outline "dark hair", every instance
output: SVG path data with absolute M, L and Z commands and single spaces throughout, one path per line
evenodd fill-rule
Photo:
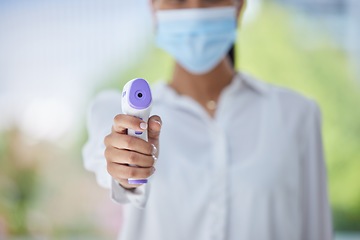
M 234 49 L 235 45 L 236 44 L 232 45 L 231 49 L 229 50 L 228 55 L 230 59 L 232 66 L 235 67 L 235 58 L 234 53 L 235 55 L 235 51 Z

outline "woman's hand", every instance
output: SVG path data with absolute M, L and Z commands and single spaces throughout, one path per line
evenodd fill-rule
M 112 177 L 120 183 L 125 188 L 129 189 L 137 187 L 143 184 L 128 184 L 128 178 L 143 179 L 147 178 L 153 174 L 155 170 L 154 165 L 159 155 L 159 136 L 162 122 L 160 117 L 156 115 L 151 116 L 147 123 L 137 117 L 121 114 L 120 115 L 115 116 L 111 134 L 107 135 L 104 140 L 106 148 L 105 151 L 105 157 L 107 161 L 107 170 Z M 136 131 L 148 131 L 148 142 L 136 137 L 127 135 L 127 129 L 132 129 Z M 135 165 L 139 167 L 129 166 L 129 164 Z

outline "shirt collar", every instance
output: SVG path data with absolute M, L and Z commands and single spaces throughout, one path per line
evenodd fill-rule
M 229 95 L 236 94 L 243 88 L 247 87 L 259 94 L 265 96 L 269 88 L 269 84 L 259 80 L 246 73 L 242 72 L 238 72 L 234 77 L 231 83 L 224 88 L 221 94 Z M 168 84 L 164 81 L 159 81 L 152 87 L 153 93 L 153 102 L 158 100 L 163 101 L 164 99 L 169 100 L 176 100 L 174 101 L 185 100 L 187 103 L 189 97 L 184 95 L 178 95 L 175 90 L 168 86 Z
M 267 94 L 269 88 L 269 84 L 266 83 L 255 78 L 248 74 L 243 72 L 239 72 L 237 75 L 237 79 L 238 78 L 244 82 L 244 84 L 245 84 L 254 90 L 258 93 L 262 95 L 266 95 L 266 92 Z

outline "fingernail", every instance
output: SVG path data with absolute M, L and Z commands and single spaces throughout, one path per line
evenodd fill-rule
M 157 149 L 154 144 L 151 144 L 153 147 L 152 155 L 156 155 L 155 154 L 157 151 Z
M 144 130 L 148 129 L 147 128 L 147 123 L 143 122 L 141 123 L 140 124 L 140 128 Z
M 160 121 L 153 119 L 151 120 L 159 124 L 161 128 L 162 125 Z
M 153 174 L 156 170 L 153 166 L 152 171 Z
M 152 156 L 154 160 L 154 163 L 155 165 L 158 159 L 155 155 L 152 155 Z

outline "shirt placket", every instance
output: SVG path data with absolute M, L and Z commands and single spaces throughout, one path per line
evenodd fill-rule
M 210 204 L 211 212 L 211 235 L 210 239 L 216 240 L 225 239 L 226 237 L 226 230 L 227 208 L 228 204 L 227 203 L 227 178 L 227 161 L 228 155 L 226 150 L 227 147 L 225 133 L 224 131 L 217 122 L 213 121 L 212 126 L 212 130 L 213 134 L 212 138 L 213 142 L 213 181 L 211 206 Z
M 223 92 L 219 99 L 218 109 L 218 113 L 215 119 L 211 118 L 205 110 L 201 107 L 199 103 L 188 97 L 184 96 L 174 99 L 174 103 L 179 106 L 183 106 L 184 108 L 193 112 L 194 114 L 199 116 L 209 127 L 212 140 L 212 151 L 213 155 L 212 162 L 212 180 L 213 180 L 210 194 L 209 205 L 209 216 L 210 220 L 209 231 L 209 239 L 214 240 L 219 240 L 226 239 L 226 229 L 228 209 L 229 204 L 227 203 L 228 197 L 228 175 L 227 166 L 228 164 L 227 141 L 224 127 L 219 124 L 225 120 L 221 115 L 225 108 L 226 111 L 226 103 L 230 100 L 225 96 L 230 94 L 238 88 L 237 84 L 235 81 L 232 88 L 228 88 Z M 231 99 L 231 96 L 227 96 Z

